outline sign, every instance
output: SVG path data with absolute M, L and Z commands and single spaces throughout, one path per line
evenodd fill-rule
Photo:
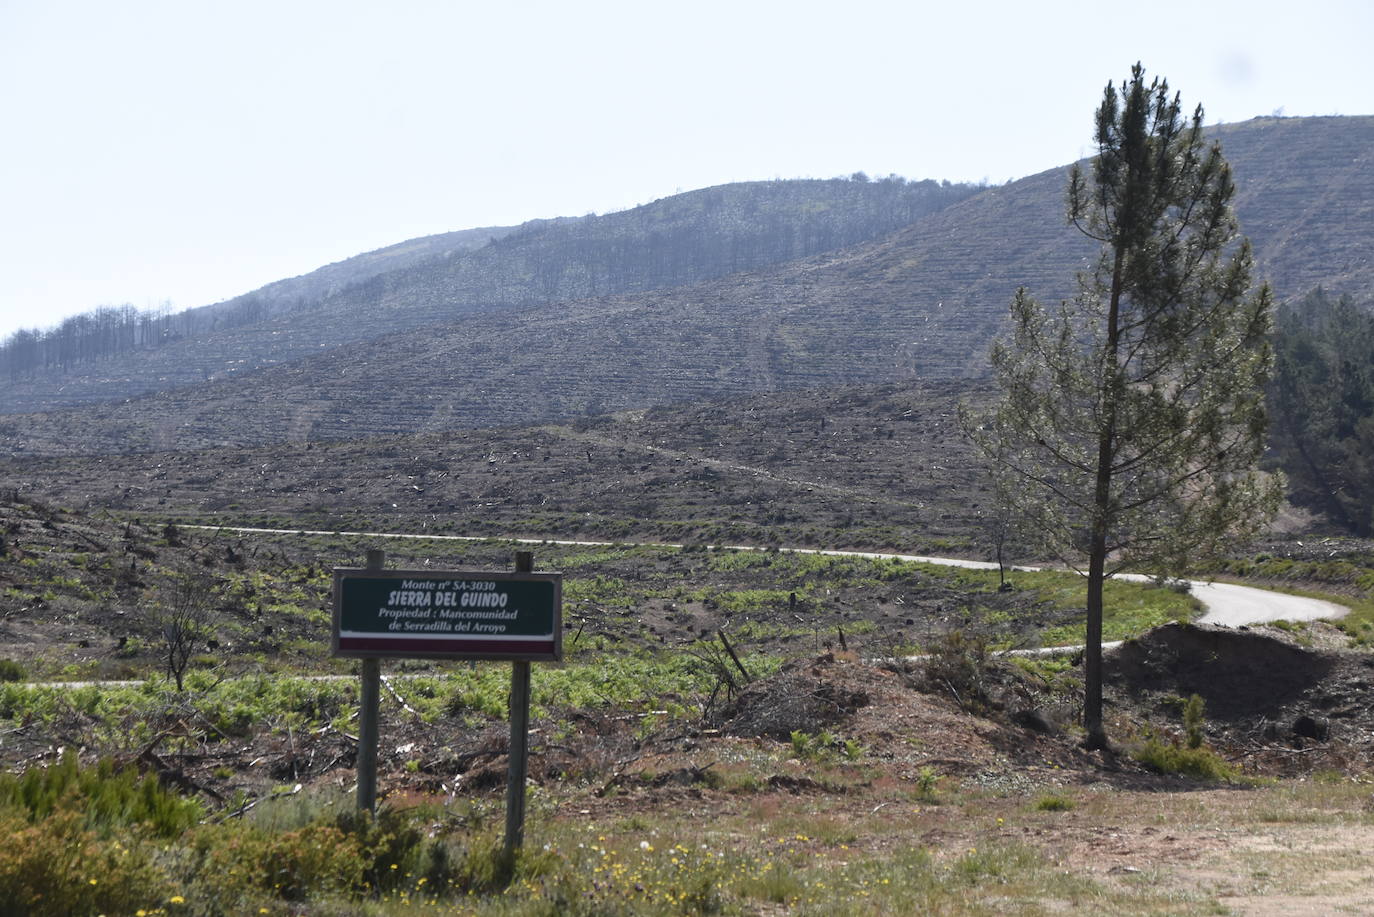
M 374 657 L 554 661 L 562 658 L 561 573 L 520 573 L 469 571 L 410 571 L 337 568 L 334 572 L 332 656 L 360 658 Z

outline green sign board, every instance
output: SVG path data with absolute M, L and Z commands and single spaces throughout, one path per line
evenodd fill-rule
M 334 656 L 549 661 L 561 659 L 561 574 L 464 571 L 408 571 L 341 568 L 334 570 L 334 601 L 331 651 Z

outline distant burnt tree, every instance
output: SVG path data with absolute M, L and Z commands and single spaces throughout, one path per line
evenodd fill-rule
M 67 318 L 49 329 L 25 328 L 14 332 L 0 344 L 0 374 L 14 381 L 31 378 L 40 371 L 68 371 L 79 366 L 113 358 L 137 351 L 155 349 L 173 341 L 219 328 L 236 327 L 256 323 L 267 317 L 267 310 L 260 300 L 250 296 L 235 301 L 231 308 L 219 310 L 190 309 L 174 312 L 168 309 L 138 310 L 131 305 L 105 306 Z
M 454 261 L 450 275 L 454 297 L 513 303 L 573 299 L 680 286 L 838 249 L 883 236 L 977 192 L 976 186 L 929 181 L 911 182 L 893 176 L 879 181 L 838 179 L 740 183 L 682 194 L 627 211 L 569 219 L 533 221 L 481 251 Z

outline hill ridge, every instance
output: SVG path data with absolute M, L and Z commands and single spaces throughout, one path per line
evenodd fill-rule
M 401 331 L 244 376 L 79 412 L 0 419 L 0 429 L 17 453 L 99 452 L 346 438 L 362 435 L 493 426 L 519 419 L 558 421 L 622 409 L 770 391 L 914 379 L 973 380 L 985 373 L 987 345 L 1002 325 L 1012 294 L 1022 285 L 1046 302 L 1071 294 L 1074 274 L 1096 253 L 1091 243 L 1068 227 L 1061 212 L 1066 169 L 1057 168 L 965 198 L 886 236 L 858 245 L 687 286 L 472 313 L 422 329 Z M 1217 130 L 1237 174 L 1240 218 L 1254 243 L 1260 274 L 1276 282 L 1278 299 L 1296 299 L 1317 283 L 1367 302 L 1374 288 L 1369 232 L 1374 223 L 1374 170 L 1361 168 L 1374 144 L 1374 117 L 1259 120 Z
M 418 252 L 399 268 L 370 271 L 355 266 L 369 253 L 292 281 L 283 281 L 219 306 L 168 317 L 159 330 L 137 329 L 139 336 L 72 319 L 39 342 L 14 336 L 0 351 L 0 408 L 9 412 L 70 406 L 171 389 L 294 360 L 319 351 L 390 333 L 447 321 L 464 314 L 578 298 L 683 285 L 863 241 L 909 223 L 975 192 L 976 188 L 923 181 L 791 180 L 737 183 L 692 191 L 608 215 L 531 221 L 478 245 L 472 230 L 457 234 L 470 245 L 455 248 L 451 233 L 437 253 Z M 388 248 L 373 267 L 391 265 L 412 241 Z M 286 307 L 281 304 L 299 289 L 318 291 L 318 298 Z M 205 330 L 194 323 L 216 322 L 223 315 L 223 325 Z M 101 313 L 100 321 L 120 322 L 120 314 Z

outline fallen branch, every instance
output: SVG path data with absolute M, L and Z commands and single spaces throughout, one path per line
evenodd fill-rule
M 729 656 L 741 673 L 744 679 L 746 684 L 751 683 L 753 679 L 743 665 L 732 646 L 728 640 L 723 630 L 718 630 L 718 635 L 725 649 Z
M 303 790 L 303 784 L 297 783 L 291 790 L 276 792 L 256 799 L 245 804 L 235 811 L 230 813 L 222 813 L 215 821 L 222 822 L 230 818 L 240 817 L 263 801 L 297 795 Z M 201 824 L 209 822 L 213 819 L 204 819 Z
M 380 676 L 380 681 L 394 700 L 406 711 L 419 720 L 422 717 L 420 713 L 405 702 L 392 686 L 390 679 L 385 676 Z

